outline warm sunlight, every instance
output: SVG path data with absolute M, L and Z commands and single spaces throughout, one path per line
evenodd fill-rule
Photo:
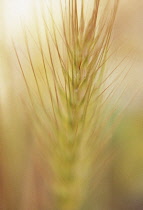
M 11 35 L 17 34 L 17 33 L 21 27 L 21 19 L 26 25 L 29 24 L 32 19 L 32 16 L 34 9 L 35 11 L 34 6 L 36 6 L 39 11 L 40 7 L 42 1 L 40 0 L 5 0 L 3 6 L 4 7 L 2 11 L 4 11 L 4 17 L 8 33 L 13 34 Z M 55 13 L 55 11 L 56 11 L 55 15 L 56 13 L 56 16 L 59 8 L 59 0 L 45 0 L 44 2 L 46 6 L 47 7 L 51 7 L 51 4 Z
M 4 10 L 5 18 L 7 26 L 9 32 L 17 32 L 19 23 L 20 23 L 20 19 L 21 19 L 27 22 L 30 17 L 30 12 L 32 8 L 31 6 L 32 4 L 32 0 L 6 0 L 4 6 Z

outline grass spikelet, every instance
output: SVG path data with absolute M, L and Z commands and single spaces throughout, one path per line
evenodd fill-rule
M 106 97 L 106 93 L 111 87 L 105 85 L 106 81 L 112 72 L 107 77 L 107 72 L 106 63 L 109 58 L 110 39 L 118 5 L 118 0 L 109 1 L 97 0 L 90 1 L 66 0 L 64 1 L 60 0 L 56 3 L 59 5 L 58 21 L 55 19 L 54 8 L 52 10 L 52 0 L 50 6 L 42 3 L 41 16 L 38 11 L 33 18 L 36 20 L 35 35 L 31 35 L 30 31 L 27 26 L 23 26 L 23 31 L 25 47 L 25 60 L 20 58 L 22 57 L 14 43 L 14 49 L 27 90 L 27 98 L 29 98 L 28 106 L 28 113 L 30 116 L 34 143 L 32 144 L 34 148 L 34 154 L 38 152 L 43 155 L 47 165 L 47 170 L 50 177 L 50 182 L 47 181 L 51 194 L 51 207 L 48 207 L 48 192 L 47 195 L 47 204 L 41 209 L 70 210 L 89 209 L 90 203 L 90 198 L 87 203 L 87 198 L 89 198 L 93 190 L 98 194 L 95 182 L 98 183 L 98 179 L 96 175 L 97 171 L 101 169 L 102 161 L 99 161 L 100 157 L 104 154 L 106 145 L 111 136 L 109 131 L 112 126 L 110 119 L 112 114 L 108 112 L 108 103 L 110 96 Z

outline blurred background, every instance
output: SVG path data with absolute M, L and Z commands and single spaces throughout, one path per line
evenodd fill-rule
M 0 104 L 0 136 L 2 140 L 0 142 L 0 209 L 5 210 L 30 210 L 51 209 L 50 204 L 50 194 L 45 186 L 48 185 L 46 177 L 49 175 L 45 168 L 46 161 L 41 157 L 32 140 L 34 135 L 30 127 L 31 119 L 24 108 L 26 106 L 23 100 L 25 92 L 24 85 L 22 82 L 16 57 L 15 57 L 11 39 L 14 39 L 19 50 L 23 49 L 23 44 L 21 36 L 21 24 L 20 15 L 28 27 L 32 27 L 32 1 L 28 0 L 0 0 Z M 119 69 L 122 71 L 125 66 L 129 66 L 130 71 L 122 83 L 118 87 L 116 97 L 112 98 L 114 104 L 115 98 L 126 88 L 122 96 L 116 105 L 118 110 L 123 110 L 123 114 L 112 139 L 112 149 L 114 152 L 113 159 L 107 171 L 106 176 L 100 186 L 101 195 L 99 199 L 99 206 L 98 210 L 143 210 L 143 38 L 143 0 L 120 0 L 119 8 L 113 32 L 113 44 L 112 49 L 116 51 L 108 65 L 111 66 L 113 61 L 115 66 L 125 57 Z M 48 199 L 48 207 L 43 204 L 43 199 Z M 96 209 L 92 205 L 89 210 Z

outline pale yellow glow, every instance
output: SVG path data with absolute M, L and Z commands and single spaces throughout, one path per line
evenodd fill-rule
M 36 5 L 38 9 L 38 11 L 43 0 L 4 0 L 4 12 L 6 27 L 7 29 L 10 34 L 17 34 L 21 26 L 21 19 L 22 21 L 23 22 L 27 24 L 25 25 L 29 24 L 30 20 L 31 20 L 34 8 L 34 5 Z M 55 15 L 57 16 L 59 8 L 59 0 L 44 0 L 43 3 L 44 1 L 46 8 L 47 6 L 49 7 L 52 5 L 54 12 Z
M 18 32 L 18 28 L 21 20 L 24 20 L 24 22 L 28 22 L 28 20 L 30 17 L 32 6 L 32 0 L 5 0 L 4 9 L 5 20 L 8 32 Z

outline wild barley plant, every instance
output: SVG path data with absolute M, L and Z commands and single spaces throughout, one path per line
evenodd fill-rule
M 106 157 L 105 152 L 107 144 L 112 135 L 111 131 L 114 124 L 109 123 L 113 113 L 109 111 L 108 107 L 110 96 L 105 94 L 108 90 L 109 86 L 105 85 L 107 80 L 111 74 L 106 67 L 106 63 L 109 58 L 110 43 L 111 35 L 118 5 L 118 0 L 109 1 L 99 0 L 88 1 L 84 0 L 63 0 L 56 3 L 59 4 L 59 11 L 56 18 L 51 5 L 42 4 L 41 15 L 38 11 L 34 16 L 36 24 L 35 36 L 30 31 L 24 24 L 23 31 L 26 54 L 20 54 L 16 46 L 16 40 L 13 45 L 17 59 L 25 85 L 27 93 L 22 95 L 22 103 L 29 119 L 28 124 L 31 133 L 30 142 L 30 147 L 32 147 L 32 154 L 40 156 L 43 162 L 40 166 L 46 175 L 45 194 L 39 194 L 38 199 L 42 196 L 44 205 L 37 207 L 24 207 L 21 209 L 45 209 L 68 210 L 91 209 L 98 209 L 98 199 L 96 206 L 92 207 L 90 203 L 92 199 L 89 199 L 91 195 L 96 198 L 98 191 L 97 185 L 99 181 L 98 173 L 104 165 L 101 164 Z M 42 165 L 47 168 L 43 170 Z M 39 15 L 41 19 L 39 23 Z M 21 56 L 25 57 L 25 61 Z

